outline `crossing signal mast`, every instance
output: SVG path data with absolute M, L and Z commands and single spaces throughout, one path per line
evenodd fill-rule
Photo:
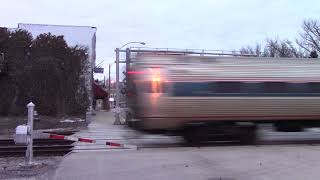
M 144 45 L 147 43 L 143 42 L 128 42 L 120 47 L 115 49 L 116 55 L 116 62 L 115 60 L 116 66 L 116 102 L 116 108 L 119 109 L 120 107 L 120 87 L 119 75 L 120 73 L 119 68 L 119 64 L 124 62 L 120 62 L 120 52 L 125 52 L 126 54 L 126 59 L 124 63 L 126 63 L 126 74 L 130 64 L 130 48 L 128 48 L 125 50 L 121 50 L 121 49 L 130 44 L 137 44 Z M 114 124 L 117 125 L 121 124 L 120 121 L 119 111 L 117 111 L 116 114 L 115 120 Z M 128 77 L 127 75 L 126 77 Z

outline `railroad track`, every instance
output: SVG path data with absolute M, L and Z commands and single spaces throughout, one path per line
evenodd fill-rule
M 138 145 L 138 150 L 145 149 L 157 149 L 176 148 L 186 148 L 190 147 L 191 148 L 212 147 L 231 146 L 247 146 L 249 145 L 245 145 L 238 142 L 217 142 L 215 143 L 204 143 L 196 145 L 192 145 L 185 143 L 156 143 L 150 144 Z M 299 141 L 295 142 L 290 141 L 274 142 L 261 142 L 257 144 L 252 145 L 250 146 L 270 145 L 291 145 L 295 144 L 295 145 L 299 144 L 304 145 L 320 145 L 320 140 L 318 141 L 311 141 L 303 142 Z M 74 152 L 95 151 L 99 151 L 104 150 L 102 151 L 115 150 L 129 150 L 129 148 L 125 148 L 119 147 L 121 148 L 108 148 L 103 145 L 99 146 L 97 146 L 93 148 L 89 148 L 83 147 L 84 148 L 79 147 L 75 149 L 73 149 Z
M 65 140 L 45 139 L 34 139 L 33 144 L 34 155 L 43 156 L 59 156 L 64 155 L 72 151 L 74 141 Z M 26 152 L 27 147 L 24 145 L 17 145 L 15 144 L 13 139 L 1 139 L 0 142 L 0 157 L 1 157 L 24 156 Z
M 112 150 L 124 150 L 129 148 L 115 147 L 107 147 L 103 141 L 115 141 L 126 142 L 133 145 L 137 145 L 138 149 L 146 149 L 169 148 L 199 147 L 218 146 L 242 146 L 243 144 L 236 140 L 224 141 L 211 141 L 200 143 L 195 145 L 191 145 L 183 141 L 182 137 L 178 136 L 162 137 L 133 137 L 127 136 L 125 137 L 103 138 L 92 138 L 98 142 L 93 144 L 83 143 L 74 143 L 75 141 L 64 140 L 54 139 L 34 139 L 34 152 L 35 156 L 61 156 L 66 154 L 72 151 L 77 152 L 101 150 L 105 151 Z M 26 146 L 16 145 L 12 139 L 0 139 L 0 157 L 19 156 L 24 156 L 26 151 Z M 320 138 L 317 139 L 313 139 L 283 140 L 259 140 L 255 145 L 285 145 L 292 144 L 315 145 L 320 145 Z M 283 135 L 279 134 L 275 137 L 282 137 Z
M 139 149 L 158 149 L 163 148 L 161 149 L 170 148 L 176 148 L 195 147 L 197 148 L 202 147 L 209 147 L 230 146 L 247 146 L 247 144 L 242 144 L 239 140 L 217 141 L 210 141 L 204 142 L 197 144 L 190 144 L 183 141 L 171 142 L 162 142 L 158 143 L 156 142 L 157 140 L 162 139 L 167 139 L 165 138 L 146 138 L 143 140 L 147 140 L 154 139 L 155 141 L 150 141 L 146 143 L 132 143 L 132 145 L 136 145 Z M 297 144 L 306 145 L 320 145 L 320 139 L 315 139 L 311 140 L 260 140 L 250 146 L 271 145 L 299 145 Z M 91 146 L 89 146 L 85 144 L 79 144 L 74 147 L 74 152 L 90 151 L 99 150 L 97 151 L 106 150 L 119 150 L 123 149 L 124 150 L 129 148 L 109 148 L 105 146 L 105 144 L 100 143 L 102 144 L 95 144 Z M 139 139 L 140 140 L 144 138 L 129 138 L 129 140 L 135 139 Z M 119 138 L 119 140 L 124 140 L 126 139 Z
M 57 140 L 54 141 L 48 140 L 52 143 L 57 143 L 55 144 L 51 144 L 45 143 L 43 139 L 37 146 L 36 143 L 33 147 L 35 156 L 62 156 L 70 152 L 98 151 L 119 150 L 125 150 L 129 148 L 109 148 L 104 145 L 106 144 L 95 144 L 94 147 L 85 144 L 78 146 L 74 148 L 73 142 L 65 142 Z M 199 148 L 203 147 L 222 146 L 244 146 L 237 141 L 224 141 L 218 142 L 206 142 L 199 144 L 195 145 L 191 145 L 187 143 L 182 142 L 174 143 L 155 143 L 137 144 L 138 149 L 155 149 L 176 148 L 195 147 Z M 0 145 L 0 157 L 24 156 L 26 151 L 26 146 L 8 145 L 6 146 Z M 308 140 L 306 141 L 271 141 L 259 142 L 255 145 L 259 146 L 260 145 L 285 145 L 292 144 L 315 145 L 320 145 L 320 140 Z M 3 143 L 3 139 L 0 142 Z
M 75 133 L 79 131 L 73 131 L 69 130 L 71 131 L 67 130 L 69 131 L 42 131 L 42 133 L 56 134 L 63 135 L 67 136 L 75 134 Z

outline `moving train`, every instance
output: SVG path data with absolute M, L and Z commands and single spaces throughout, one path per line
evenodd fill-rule
M 281 58 L 218 56 L 165 55 L 156 55 L 142 54 L 133 62 L 128 72 L 127 99 L 131 114 L 130 125 L 144 131 L 162 132 L 167 131 L 182 133 L 187 141 L 195 142 L 221 135 L 225 137 L 238 137 L 243 143 L 253 143 L 256 137 L 255 135 L 257 124 L 262 123 L 272 123 L 277 131 L 299 131 L 308 126 L 319 126 L 320 122 L 320 61 L 315 59 Z

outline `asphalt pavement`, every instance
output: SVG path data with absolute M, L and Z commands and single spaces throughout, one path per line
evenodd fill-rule
M 320 146 L 302 145 L 278 145 L 276 146 L 234 146 L 220 147 L 186 148 L 153 149 L 134 151 L 125 151 L 95 152 L 75 153 L 65 157 L 57 170 L 53 179 L 75 179 L 79 180 L 96 179 L 111 179 L 115 180 L 132 179 L 142 180 L 143 179 L 162 180 L 167 179 L 180 180 L 216 180 L 220 179 L 225 180 L 273 180 L 277 179 L 286 180 L 316 180 L 320 175 L 319 166 L 320 168 Z

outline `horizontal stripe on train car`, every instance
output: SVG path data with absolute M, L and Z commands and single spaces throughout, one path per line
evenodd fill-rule
M 190 119 L 201 119 L 220 118 L 235 118 L 235 120 L 237 120 L 236 118 L 251 118 L 249 119 L 255 118 L 260 119 L 258 118 L 268 119 L 266 118 L 274 119 L 278 119 L 276 118 L 283 119 L 287 118 L 290 119 L 292 118 L 297 119 L 302 119 L 306 118 L 311 119 L 319 119 L 320 121 L 320 115 L 305 115 L 299 116 L 296 115 L 292 116 L 288 115 L 282 116 L 261 116 L 257 115 L 253 116 L 244 116 L 234 115 L 228 116 L 225 115 L 221 116 L 166 116 L 147 116 L 135 117 L 138 119 L 147 119 L 145 118 L 152 119 Z
M 158 96 L 160 97 L 159 99 L 169 100 L 174 101 L 178 100 L 183 101 L 188 101 L 192 100 L 199 101 L 216 100 L 320 100 L 320 96 L 311 97 L 305 96 L 307 97 L 301 96 L 274 96 L 276 97 L 270 96 L 234 96 L 230 97 L 226 96 L 217 96 L 207 97 L 201 96 L 195 97 L 183 96 L 175 97 L 168 95 L 170 96 L 165 95 L 167 96 Z M 145 93 L 149 95 L 144 96 L 144 98 L 149 97 L 149 98 L 153 98 L 152 95 L 152 93 Z
M 320 93 L 197 93 L 193 92 L 195 93 L 188 93 L 190 94 L 184 93 L 176 93 L 171 96 L 182 97 L 216 97 L 214 96 L 221 97 L 243 97 L 320 97 Z
M 292 83 L 294 84 L 286 83 L 250 83 L 228 82 L 208 82 L 204 83 L 173 83 L 173 96 L 320 96 L 320 83 L 312 83 L 308 84 Z

